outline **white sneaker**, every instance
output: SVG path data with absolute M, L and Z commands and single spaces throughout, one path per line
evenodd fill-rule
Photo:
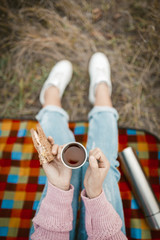
M 71 62 L 67 60 L 61 60 L 63 61 L 59 61 L 52 69 L 50 73 L 41 90 L 40 95 L 40 102 L 43 106 L 45 101 L 44 98 L 45 90 L 51 86 L 55 86 L 59 89 L 60 93 L 60 96 L 61 98 L 63 94 L 66 87 L 70 81 L 72 77 L 73 70 Z
M 100 82 L 104 82 L 108 85 L 109 89 L 110 96 L 112 91 L 112 86 L 110 74 L 110 65 L 108 59 L 103 53 L 99 52 L 93 54 L 89 62 L 89 69 L 90 81 L 89 96 L 89 100 L 93 105 L 95 101 L 95 91 L 96 87 Z

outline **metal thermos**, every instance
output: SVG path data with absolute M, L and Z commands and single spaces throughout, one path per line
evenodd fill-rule
M 158 202 L 144 173 L 141 167 L 136 155 L 131 147 L 127 147 L 120 153 L 119 154 L 120 159 L 122 168 L 124 171 L 133 189 L 133 191 L 137 200 L 137 201 L 144 212 L 145 216 L 146 219 L 151 229 L 156 230 L 160 230 L 160 208 Z

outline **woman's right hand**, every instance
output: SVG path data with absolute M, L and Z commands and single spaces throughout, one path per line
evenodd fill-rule
M 92 198 L 98 197 L 101 193 L 102 192 L 102 188 L 103 182 L 107 174 L 110 167 L 110 164 L 106 157 L 103 153 L 99 148 L 94 148 L 96 149 L 91 150 L 89 154 L 89 166 L 86 172 L 86 174 L 84 180 L 84 186 L 86 191 L 87 197 Z
M 61 158 L 61 153 L 63 146 L 60 146 L 56 144 L 54 144 L 54 141 L 52 137 L 48 137 L 48 139 L 52 146 L 52 153 L 54 156 L 55 157 L 53 161 L 49 163 L 46 163 L 42 164 L 42 166 L 45 172 L 50 183 L 57 187 L 58 188 L 64 190 L 69 190 L 71 177 L 72 173 L 72 170 L 68 168 L 62 163 Z

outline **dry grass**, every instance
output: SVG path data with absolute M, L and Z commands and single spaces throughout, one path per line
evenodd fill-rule
M 93 52 L 102 51 L 107 55 L 110 61 L 112 70 L 113 94 L 112 96 L 114 105 L 119 111 L 120 117 L 119 126 L 126 126 L 143 128 L 159 135 L 160 131 L 159 105 L 160 87 L 159 81 L 160 77 L 160 23 L 160 3 L 158 0 L 150 1 L 145 0 L 141 1 L 136 0 L 108 1 L 103 0 L 97 1 L 88 1 L 84 0 L 80 1 L 66 0 L 55 1 L 49 0 L 34 1 L 28 0 L 15 1 L 9 0 L 2 0 L 0 8 L 0 43 L 1 47 L 0 74 L 1 81 L 0 82 L 1 93 L 0 106 L 1 117 L 14 117 L 33 118 L 40 108 L 38 98 L 40 89 L 50 70 L 57 60 L 66 58 L 73 62 L 74 72 L 73 78 L 65 93 L 63 100 L 63 106 L 69 113 L 72 120 L 87 120 L 87 114 L 91 107 L 88 101 L 88 97 L 89 77 L 87 73 L 87 67 L 88 61 Z

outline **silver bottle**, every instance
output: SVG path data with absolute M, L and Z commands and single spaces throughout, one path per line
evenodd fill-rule
M 146 219 L 151 229 L 156 230 L 160 230 L 160 208 L 157 200 L 148 181 L 136 155 L 131 147 L 127 147 L 120 153 L 119 154 L 121 164 L 123 171 L 124 169 L 125 174 L 133 189 L 133 191 L 137 200 L 144 213 Z

